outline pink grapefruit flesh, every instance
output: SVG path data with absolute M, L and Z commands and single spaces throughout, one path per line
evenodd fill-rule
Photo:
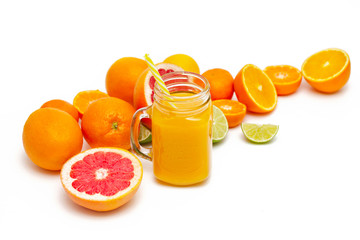
M 141 74 L 136 84 L 134 91 L 134 107 L 137 109 L 148 106 L 152 104 L 154 100 L 154 88 L 156 81 L 149 68 L 148 68 Z M 160 75 L 162 76 L 167 73 L 170 73 L 176 71 L 183 71 L 183 69 L 173 64 L 165 63 L 158 63 L 160 64 L 156 64 L 156 66 L 158 70 Z
M 76 179 L 72 182 L 72 186 L 80 192 L 85 192 L 86 194 L 93 195 L 97 193 L 106 196 L 113 196 L 118 192 L 125 189 L 130 186 L 130 181 L 134 176 L 134 169 L 131 160 L 117 153 L 99 151 L 84 157 L 84 159 L 77 162 L 71 167 L 70 176 L 71 178 Z
M 63 167 L 61 173 L 61 181 L 66 191 L 72 200 L 80 205 L 93 210 L 102 211 L 106 211 L 114 209 L 126 203 L 136 192 L 140 184 L 142 177 L 142 166 L 140 162 L 136 157 L 126 150 L 114 148 L 94 148 L 86 151 L 75 156 L 66 162 Z

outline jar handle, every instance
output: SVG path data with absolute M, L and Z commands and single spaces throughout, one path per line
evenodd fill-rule
M 141 146 L 138 139 L 139 135 L 140 123 L 143 118 L 150 118 L 151 120 L 150 109 L 151 111 L 151 106 L 141 108 L 137 110 L 133 116 L 131 124 L 130 138 L 131 142 L 131 147 L 134 153 L 138 156 L 146 159 L 151 161 L 152 149 L 153 148 L 146 148 Z

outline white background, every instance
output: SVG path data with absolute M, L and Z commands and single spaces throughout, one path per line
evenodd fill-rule
M 0 133 L 1 158 L 0 179 L 0 239 L 198 239 L 360 239 L 360 205 L 359 118 L 360 88 L 359 75 L 360 47 L 359 29 L 360 17 L 360 2 L 355 0 L 250 1 L 146 1 L 32 1 L 0 1 L 0 72 L 1 86 Z M 105 90 L 105 75 L 111 64 L 121 57 L 129 56 L 142 58 L 148 52 L 155 62 L 160 62 L 170 55 L 182 52 L 193 57 L 198 63 L 202 72 L 217 67 L 227 69 L 234 77 L 245 64 L 251 63 L 263 68 L 269 65 L 288 64 L 300 68 L 303 61 L 313 53 L 331 47 L 341 48 L 349 53 L 353 65 L 349 82 L 342 90 L 334 94 L 324 94 L 314 91 L 304 80 L 295 94 L 279 98 L 277 107 L 272 113 L 264 115 L 248 114 L 243 121 L 249 122 L 280 124 L 280 129 L 274 141 L 264 145 L 255 145 L 246 141 L 239 127 L 230 130 L 225 141 L 214 146 L 211 177 L 203 184 L 190 187 L 173 187 L 161 184 L 153 178 L 151 162 L 143 160 L 144 176 L 140 189 L 132 201 L 117 210 L 105 213 L 94 212 L 75 205 L 63 191 L 58 172 L 45 171 L 34 165 L 24 153 L 21 137 L 23 125 L 30 114 L 48 100 L 58 98 L 71 102 L 79 91 L 93 89 Z

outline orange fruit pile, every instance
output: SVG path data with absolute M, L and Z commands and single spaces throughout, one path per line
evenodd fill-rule
M 209 81 L 211 95 L 214 105 L 218 106 L 227 118 L 229 127 L 237 126 L 229 116 L 236 111 L 225 104 L 230 102 L 224 100 L 231 100 L 234 90 L 237 99 L 240 103 L 244 104 L 246 108 L 245 113 L 248 111 L 256 113 L 267 113 L 273 111 L 277 105 L 278 97 L 293 94 L 299 89 L 303 77 L 312 87 L 318 91 L 326 93 L 333 93 L 340 90 L 348 81 L 351 67 L 349 55 L 344 50 L 332 48 L 320 51 L 312 55 L 305 60 L 300 71 L 295 67 L 288 65 L 280 65 L 268 66 L 263 70 L 252 64 L 247 64 L 239 71 L 234 80 L 232 80 L 231 74 L 226 70 L 218 68 L 207 70 L 202 75 Z
M 49 170 L 61 170 L 61 181 L 66 192 L 75 203 L 90 209 L 98 211 L 106 211 L 114 209 L 124 204 L 131 199 L 139 187 L 142 177 L 142 167 L 140 161 L 133 155 L 126 150 L 130 148 L 130 127 L 133 115 L 138 108 L 149 106 L 153 101 L 153 92 L 155 80 L 145 61 L 134 57 L 124 57 L 119 59 L 111 65 L 106 75 L 105 85 L 107 93 L 97 90 L 80 91 L 73 99 L 73 104 L 60 99 L 51 100 L 45 103 L 38 109 L 31 113 L 24 125 L 22 138 L 24 149 L 30 160 L 40 167 Z M 332 48 L 315 53 L 305 60 L 301 68 L 301 72 L 296 68 L 288 65 L 268 66 L 263 70 L 252 64 L 245 65 L 238 73 L 234 79 L 226 69 L 216 68 L 205 71 L 202 75 L 209 81 L 211 97 L 214 105 L 218 107 L 224 114 L 230 127 L 237 127 L 243 120 L 247 111 L 258 113 L 267 113 L 273 111 L 277 105 L 278 96 L 292 94 L 298 90 L 303 76 L 307 83 L 320 92 L 333 93 L 340 90 L 348 81 L 350 74 L 350 57 L 344 50 Z M 155 64 L 161 76 L 176 71 L 188 71 L 200 74 L 200 67 L 193 58 L 185 54 L 174 54 L 165 59 L 162 63 Z M 84 137 L 91 148 L 81 153 Z M 234 91 L 237 99 L 232 100 Z M 152 122 L 147 122 L 150 129 Z

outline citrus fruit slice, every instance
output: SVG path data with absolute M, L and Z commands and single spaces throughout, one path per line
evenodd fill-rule
M 246 105 L 249 111 L 259 113 L 263 113 L 270 112 L 275 109 L 277 102 L 277 95 L 275 87 L 273 83 L 269 77 L 260 69 L 256 65 L 248 64 L 243 67 L 239 72 L 235 78 L 234 85 L 235 92 L 238 100 Z
M 234 79 L 230 73 L 226 70 L 219 68 L 216 68 L 205 71 L 202 75 L 204 77 L 208 80 L 211 87 L 210 88 L 211 99 L 213 100 L 224 99 L 231 99 L 233 95 L 234 91 Z
M 151 131 L 146 128 L 143 124 L 140 124 L 139 139 L 139 143 L 141 144 L 150 143 L 152 140 L 152 136 Z
M 277 95 L 288 95 L 294 93 L 299 87 L 301 83 L 302 77 L 300 70 L 292 66 L 286 65 L 277 65 L 275 66 L 269 66 L 264 69 L 264 71 L 270 78 L 272 82 L 273 82 L 277 92 Z
M 176 65 L 180 67 L 186 71 L 193 72 L 199 74 L 200 72 L 199 66 L 193 58 L 185 54 L 175 54 L 168 57 L 162 62 L 167 63 L 168 63 Z
M 244 118 L 246 114 L 246 105 L 234 100 L 224 99 L 220 100 L 217 100 L 213 101 L 213 105 L 217 106 L 224 114 L 227 120 L 229 128 L 232 128 L 237 126 L 241 123 Z
M 213 120 L 212 139 L 213 143 L 216 143 L 221 141 L 226 137 L 228 130 L 228 123 L 226 118 L 223 112 L 217 107 L 213 105 Z
M 305 60 L 302 66 L 302 73 L 306 81 L 314 88 L 319 91 L 328 93 L 332 93 L 337 91 L 341 89 L 347 82 L 350 76 L 350 71 L 351 67 L 349 55 L 345 51 L 340 49 L 333 48 L 329 49 L 323 50 L 314 54 Z
M 68 113 L 77 121 L 79 120 L 79 114 L 77 110 L 73 105 L 66 101 L 58 99 L 56 99 L 48 101 L 41 106 L 41 108 L 51 107 L 54 108 L 64 111 Z
M 142 59 L 137 58 L 133 57 L 123 57 L 114 62 L 109 69 L 106 76 L 106 89 L 108 94 L 112 97 L 116 97 L 124 100 L 133 105 L 133 94 L 135 85 L 137 80 L 142 72 L 148 67 L 146 62 Z
M 149 106 L 153 103 L 154 89 L 155 83 L 156 81 L 149 68 L 147 68 L 140 76 L 137 81 L 135 86 L 134 93 L 134 105 L 135 109 L 138 109 L 144 107 Z M 176 71 L 183 71 L 183 69 L 173 64 L 165 63 L 160 63 L 155 65 L 158 70 L 158 71 L 161 76 L 167 73 L 173 72 Z
M 241 123 L 242 130 L 246 138 L 251 141 L 257 143 L 265 143 L 270 141 L 277 134 L 279 127 L 278 125 L 266 124 L 261 125 L 257 124 L 245 123 Z
M 132 154 L 126 150 L 115 148 L 93 148 L 78 154 L 69 159 L 63 166 L 60 174 L 61 182 L 70 199 L 83 207 L 97 211 L 109 211 L 117 208 L 129 201 L 134 195 L 138 189 L 142 179 L 143 171 L 141 162 Z
M 109 95 L 105 93 L 98 90 L 85 90 L 87 91 L 82 91 L 77 94 L 74 99 L 73 102 L 74 107 L 78 110 L 80 116 L 81 118 L 89 105 L 93 102 L 101 98 L 108 97 L 109 97 Z

